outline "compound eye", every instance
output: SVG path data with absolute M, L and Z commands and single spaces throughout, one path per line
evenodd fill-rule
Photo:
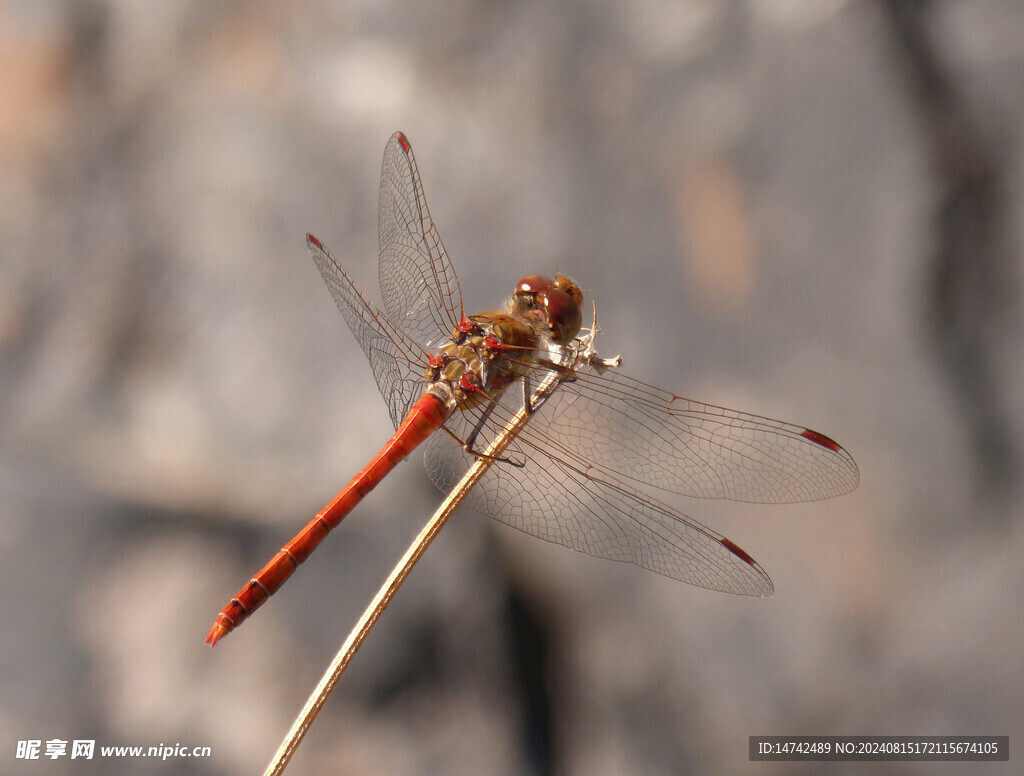
M 550 288 L 552 284 L 552 280 L 546 276 L 537 274 L 524 277 L 517 283 L 513 298 L 513 311 L 521 315 L 529 315 L 537 311 L 537 298 L 538 294 Z
M 552 288 L 563 291 L 575 300 L 580 309 L 582 310 L 584 298 L 581 290 L 575 282 L 565 276 L 557 275 L 552 282 Z
M 515 296 L 529 295 L 533 295 L 552 287 L 552 280 L 546 276 L 537 274 L 524 277 L 516 284 Z
M 551 338 L 557 345 L 568 345 L 578 334 L 582 324 L 582 295 L 577 287 L 575 297 L 567 291 L 550 288 L 549 290 L 539 293 L 537 298 L 539 303 L 543 306 L 551 333 Z

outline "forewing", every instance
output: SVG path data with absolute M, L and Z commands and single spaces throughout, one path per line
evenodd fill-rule
M 390 139 L 385 150 L 380 184 L 379 227 L 380 253 L 379 276 L 384 308 L 390 318 L 410 336 L 429 350 L 434 350 L 439 342 L 447 338 L 463 317 L 462 297 L 457 277 L 428 209 L 420 176 L 409 142 L 402 133 L 397 132 Z
M 530 424 L 523 432 L 533 444 L 563 458 L 577 468 L 605 478 L 620 477 L 682 495 L 762 503 L 790 503 L 810 501 L 841 495 L 855 488 L 859 480 L 858 468 L 849 453 L 825 435 L 796 425 L 686 399 L 628 377 L 615 369 L 595 370 L 583 368 L 575 381 L 566 381 L 549 401 L 544 423 Z

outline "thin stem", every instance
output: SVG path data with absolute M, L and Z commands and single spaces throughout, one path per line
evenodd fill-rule
M 264 776 L 278 776 L 282 773 L 331 692 L 359 648 L 414 566 L 452 514 L 487 470 L 493 465 L 532 416 L 525 405 L 472 465 L 442 503 L 387 578 L 349 634 L 298 716 L 265 772 Z M 559 382 L 560 373 L 552 370 L 531 397 L 530 406 L 535 408 Z

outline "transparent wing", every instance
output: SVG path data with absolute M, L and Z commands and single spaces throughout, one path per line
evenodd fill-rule
M 450 335 L 463 316 L 463 302 L 457 277 L 428 209 L 421 180 L 409 142 L 400 131 L 390 138 L 385 150 L 380 184 L 379 227 L 380 255 L 379 276 L 384 308 L 390 318 L 410 336 L 430 351 Z
M 826 498 L 853 490 L 860 477 L 852 457 L 829 437 L 799 426 L 686 399 L 626 376 L 617 370 L 583 368 L 561 383 L 520 432 L 501 460 L 487 471 L 467 501 L 475 509 L 531 534 L 601 558 L 628 561 L 673 578 L 710 589 L 750 595 L 771 595 L 771 581 L 750 556 L 727 539 L 630 484 L 639 483 L 686 495 L 768 503 L 788 503 Z M 474 450 L 483 450 L 525 401 L 521 385 L 510 386 L 488 414 L 481 408 L 454 414 L 446 425 L 459 440 L 475 439 Z M 474 460 L 447 435 L 436 435 L 428 444 L 425 457 L 428 474 L 441 489 L 450 490 Z M 542 364 L 532 370 L 530 382 L 538 386 L 547 373 Z
M 428 362 L 428 354 L 409 334 L 397 326 L 373 304 L 336 259 L 313 235 L 307 235 L 308 248 L 337 306 L 370 363 L 379 389 L 387 405 L 390 416 L 397 429 L 413 402 L 422 394 L 424 371 Z
M 550 400 L 545 423 L 530 423 L 524 431 L 533 444 L 585 471 L 605 476 L 620 477 L 682 495 L 760 503 L 791 503 L 817 500 L 837 496 L 853 490 L 859 482 L 858 468 L 849 453 L 827 436 L 800 426 L 687 399 L 646 384 L 614 369 L 602 371 L 583 369 L 574 381 L 566 381 Z
M 773 595 L 773 585 L 764 570 L 746 553 L 732 542 L 669 506 L 631 488 L 626 482 L 579 468 L 568 459 L 538 445 L 536 436 L 523 432 L 504 452 L 508 460 L 495 463 L 484 475 L 464 503 L 526 533 L 596 557 L 632 563 L 677 580 L 714 590 L 761 597 Z M 436 434 L 428 443 L 425 458 L 430 477 L 443 491 L 451 488 L 474 460 L 446 434 Z M 464 440 L 483 416 L 480 410 L 453 415 L 449 428 Z M 510 388 L 495 414 L 505 423 L 515 410 L 514 388 Z M 535 413 L 527 427 L 551 417 L 556 411 L 547 403 Z

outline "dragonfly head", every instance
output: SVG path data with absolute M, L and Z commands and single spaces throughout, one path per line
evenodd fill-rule
M 531 275 L 523 278 L 517 283 L 513 298 L 513 311 L 519 315 L 538 318 L 549 328 L 552 341 L 560 345 L 567 345 L 576 338 L 582 325 L 582 315 L 583 295 L 577 284 L 567 277 L 558 275 L 553 279 L 543 275 Z

